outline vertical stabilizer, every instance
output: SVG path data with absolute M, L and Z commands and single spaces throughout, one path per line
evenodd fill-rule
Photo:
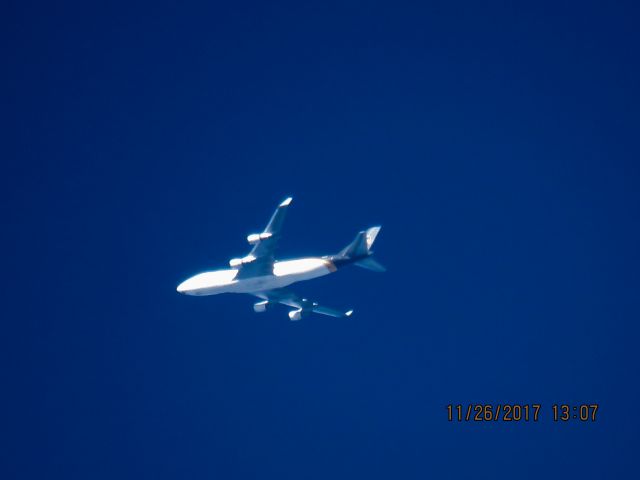
M 336 256 L 335 260 L 347 263 L 353 263 L 361 267 L 380 272 L 386 270 L 383 266 L 371 257 L 372 253 L 371 249 L 381 228 L 380 226 L 375 226 L 358 233 L 353 241 Z

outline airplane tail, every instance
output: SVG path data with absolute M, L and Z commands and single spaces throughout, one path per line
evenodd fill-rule
M 375 226 L 363 231 L 359 232 L 353 241 L 338 254 L 338 257 L 347 260 L 352 260 L 355 265 L 374 271 L 381 272 L 387 269 L 371 257 L 373 253 L 371 249 L 381 228 L 380 226 Z

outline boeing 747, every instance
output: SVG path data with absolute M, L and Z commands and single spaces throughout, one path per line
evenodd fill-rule
M 182 294 L 199 296 L 212 295 L 223 293 L 243 293 L 253 295 L 261 299 L 253 307 L 255 312 L 263 312 L 273 305 L 280 304 L 295 308 L 288 313 L 290 320 L 297 321 L 313 312 L 334 317 L 349 317 L 354 310 L 341 311 L 322 306 L 317 303 L 300 297 L 285 288 L 294 283 L 319 277 L 335 272 L 341 267 L 352 264 L 374 271 L 385 271 L 384 267 L 373 258 L 371 248 L 381 228 L 379 225 L 358 233 L 352 243 L 337 254 L 280 261 L 275 259 L 274 254 L 281 232 L 286 211 L 293 199 L 289 197 L 278 206 L 263 232 L 249 235 L 246 240 L 254 247 L 246 257 L 230 259 L 229 266 L 232 268 L 201 273 L 186 280 L 178 285 L 177 291 Z

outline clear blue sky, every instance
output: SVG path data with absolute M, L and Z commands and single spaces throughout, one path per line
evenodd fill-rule
M 640 376 L 638 359 L 640 204 L 638 157 L 639 13 L 633 2 L 450 2 L 406 4 L 395 2 L 190 3 L 134 2 L 10 2 L 1 18 L 4 50 L 1 201 L 2 217 L 3 379 L 2 478 L 112 479 L 117 478 L 321 479 L 334 478 L 638 478 Z M 334 307 L 356 309 L 350 320 L 316 317 L 290 324 L 284 308 L 254 315 L 250 296 L 187 297 L 175 293 L 177 283 L 200 270 L 225 266 L 229 258 L 248 252 L 244 236 L 262 227 L 276 204 L 288 195 L 294 196 L 280 250 L 282 257 L 335 253 L 363 226 L 384 225 L 375 248 L 388 273 L 377 274 L 354 268 L 298 286 L 295 290 Z M 542 419 L 536 423 L 448 423 L 445 405 L 470 403 L 542 403 Z M 596 423 L 553 423 L 552 403 L 600 403 Z

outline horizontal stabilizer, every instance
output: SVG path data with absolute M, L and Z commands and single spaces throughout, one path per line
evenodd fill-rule
M 355 265 L 370 270 L 377 272 L 385 272 L 386 268 L 373 258 L 371 257 L 367 257 L 354 263 Z

